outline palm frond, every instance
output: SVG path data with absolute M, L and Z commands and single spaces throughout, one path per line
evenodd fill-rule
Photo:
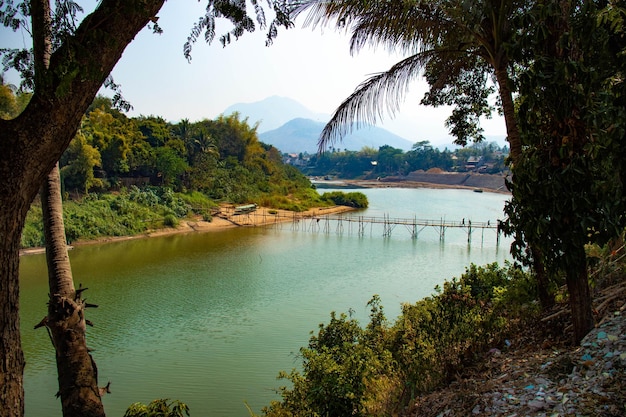
M 302 26 L 318 27 L 334 26 L 338 29 L 344 29 L 351 33 L 350 50 L 351 54 L 357 53 L 367 45 L 374 47 L 381 46 L 390 51 L 400 51 L 406 54 L 415 54 L 427 50 L 439 42 L 455 28 L 455 23 L 449 19 L 441 5 L 436 2 L 425 0 L 419 1 L 391 1 L 365 2 L 361 0 L 343 0 L 339 1 L 325 0 L 304 0 L 292 6 L 292 15 L 295 17 L 308 11 Z
M 327 147 L 351 132 L 356 127 L 357 129 L 363 125 L 373 125 L 384 116 L 386 110 L 392 117 L 397 112 L 407 92 L 410 81 L 419 76 L 421 70 L 431 57 L 433 51 L 426 51 L 404 59 L 393 66 L 387 71 L 373 75 L 358 86 L 355 90 L 335 111 L 332 117 L 323 130 L 318 141 L 318 151 L 323 152 Z
M 406 53 L 416 53 L 430 49 L 434 45 L 441 43 L 442 38 L 446 36 L 454 27 L 436 3 L 429 1 L 420 1 L 416 2 L 378 2 L 376 7 L 367 8 L 352 25 L 351 52 L 356 53 L 366 45 L 375 46 L 379 45 L 389 50 L 399 50 Z

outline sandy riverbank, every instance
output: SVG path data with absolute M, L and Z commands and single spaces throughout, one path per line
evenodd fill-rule
M 261 207 L 251 213 L 239 215 L 234 215 L 234 205 L 223 205 L 218 214 L 213 217 L 211 222 L 204 221 L 199 218 L 181 220 L 179 225 L 175 228 L 167 228 L 152 230 L 135 236 L 106 237 L 95 240 L 72 242 L 72 246 L 76 246 L 145 238 L 182 233 L 218 231 L 235 227 L 250 227 L 270 225 L 274 223 L 294 221 L 294 219 L 309 218 L 321 215 L 332 214 L 353 211 L 352 207 L 338 206 L 316 208 L 301 212 L 294 212 L 286 210 L 277 210 Z M 458 181 L 456 174 L 442 173 L 427 173 L 429 178 L 405 177 L 389 177 L 379 180 L 345 180 L 323 181 L 318 182 L 327 186 L 373 188 L 430 188 L 479 189 L 489 192 L 509 193 L 506 189 L 502 191 L 503 177 L 479 174 L 465 176 L 463 181 Z M 20 255 L 44 253 L 45 248 L 29 248 L 20 250 Z M 416 179 L 426 179 L 433 182 L 416 181 Z M 468 185 L 468 178 L 472 179 L 472 185 Z
M 504 177 L 499 175 L 478 174 L 472 175 L 467 174 L 463 175 L 452 173 L 445 173 L 439 174 L 425 173 L 420 176 L 392 177 L 381 178 L 380 180 L 342 180 L 318 181 L 321 190 L 323 191 L 323 187 L 333 187 L 342 188 L 347 187 L 374 188 L 422 188 L 445 189 L 462 189 L 477 190 L 498 193 L 511 194 L 506 188 L 504 182 Z
M 336 206 L 316 208 L 301 212 L 296 212 L 285 210 L 278 210 L 260 207 L 256 211 L 245 214 L 235 214 L 233 205 L 223 205 L 218 213 L 214 215 L 210 223 L 199 218 L 193 219 L 182 219 L 177 227 L 151 230 L 141 234 L 130 236 L 108 237 L 92 240 L 72 242 L 71 248 L 77 246 L 97 244 L 154 237 L 175 234 L 199 232 L 213 232 L 236 227 L 255 227 L 268 226 L 276 223 L 293 221 L 298 219 L 309 218 L 317 216 L 347 212 L 354 210 L 346 206 Z M 19 256 L 45 253 L 44 247 L 21 249 Z

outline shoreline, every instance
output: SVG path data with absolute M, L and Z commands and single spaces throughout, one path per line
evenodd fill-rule
M 136 235 L 126 236 L 112 236 L 74 242 L 68 245 L 68 250 L 81 246 L 110 243 L 130 240 L 141 239 L 179 234 L 190 233 L 216 232 L 241 227 L 263 227 L 278 223 L 293 221 L 298 219 L 309 218 L 320 215 L 334 214 L 355 211 L 352 207 L 344 206 L 317 207 L 302 212 L 298 212 L 260 207 L 253 212 L 245 214 L 234 214 L 234 205 L 222 205 L 218 213 L 212 217 L 211 221 L 204 221 L 200 217 L 181 219 L 179 225 L 175 228 L 166 228 L 153 229 Z M 45 253 L 45 247 L 21 248 L 18 256 L 25 256 Z
M 298 212 L 260 207 L 255 211 L 247 214 L 234 214 L 234 205 L 221 205 L 219 212 L 208 222 L 198 218 L 192 218 L 182 219 L 176 228 L 163 228 L 150 230 L 136 235 L 104 237 L 95 239 L 74 242 L 68 246 L 68 251 L 77 246 L 100 244 L 170 235 L 176 234 L 202 232 L 215 232 L 238 227 L 261 227 L 276 223 L 292 221 L 299 218 L 308 218 L 320 215 L 341 213 L 353 211 L 352 207 L 344 206 L 316 207 L 302 212 Z M 339 188 L 418 188 L 479 190 L 478 187 L 454 184 L 455 185 L 415 181 L 404 179 L 390 178 L 378 180 L 323 180 L 314 183 Z M 25 256 L 45 253 L 45 247 L 19 249 L 19 256 Z M 483 187 L 479 191 L 510 194 L 507 190 L 500 190 Z
M 481 191 L 500 194 L 512 194 L 505 188 L 492 188 L 485 184 L 482 186 L 472 186 L 456 184 L 451 184 L 417 181 L 409 179 L 399 179 L 395 178 L 385 178 L 378 180 L 351 180 L 347 179 L 327 180 L 319 180 L 314 183 L 323 185 L 318 189 L 331 188 L 396 188 L 418 188 L 441 189 L 455 189 L 464 190 Z

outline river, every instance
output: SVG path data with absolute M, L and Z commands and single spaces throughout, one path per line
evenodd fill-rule
M 462 273 L 469 263 L 482 264 L 507 261 L 509 241 L 501 239 L 498 246 L 494 229 L 475 230 L 469 243 L 464 229 L 447 229 L 443 243 L 436 228 L 423 228 L 415 240 L 401 224 L 393 229 L 390 237 L 382 237 L 382 228 L 371 226 L 362 236 L 348 228 L 331 227 L 327 230 L 288 223 L 273 228 L 237 228 L 217 232 L 193 233 L 78 247 L 70 252 L 75 281 L 89 288 L 85 295 L 89 302 L 100 306 L 87 312 L 96 326 L 88 329 L 88 343 L 99 370 L 100 385 L 111 381 L 112 393 L 103 399 L 108 416 L 122 416 L 130 403 L 158 398 L 179 399 L 189 405 L 192 417 L 248 417 L 247 404 L 256 412 L 277 396 L 273 390 L 285 382 L 275 380 L 279 371 L 299 367 L 297 353 L 320 323 L 328 321 L 330 312 L 352 312 L 365 326 L 368 310 L 366 305 L 374 293 L 380 295 L 387 317 L 392 320 L 399 314 L 402 302 L 413 302 L 431 294 L 435 286 Z M 22 335 L 27 364 L 25 373 L 26 417 L 60 416 L 53 348 L 44 329 L 32 330 L 46 313 L 47 285 L 45 255 L 22 256 L 20 269 Z M 457 190 L 383 188 L 357 190 L 366 193 L 371 206 L 357 215 L 484 222 L 503 218 L 502 208 L 507 195 Z

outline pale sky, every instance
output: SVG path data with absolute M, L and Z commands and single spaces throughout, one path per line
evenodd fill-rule
M 114 80 L 121 85 L 123 95 L 133 106 L 130 116 L 145 115 L 160 116 L 173 123 L 187 117 L 191 121 L 217 117 L 229 106 L 236 103 L 251 103 L 276 95 L 294 99 L 314 112 L 330 114 L 358 85 L 372 74 L 386 70 L 403 57 L 390 55 L 385 51 L 366 49 L 354 57 L 349 54 L 348 36 L 328 28 L 322 29 L 302 28 L 303 16 L 296 21 L 296 28 L 286 31 L 282 28 L 272 47 L 265 47 L 265 31 L 246 34 L 223 49 L 217 38 L 210 46 L 202 39 L 194 45 L 192 62 L 188 63 L 183 55 L 183 46 L 193 25 L 204 12 L 204 2 L 187 0 L 166 1 L 159 14 L 159 24 L 165 32 L 157 36 L 145 28 L 128 47 L 113 72 Z M 376 124 L 413 142 L 427 140 L 438 146 L 453 145 L 444 123 L 450 109 L 435 109 L 418 105 L 426 88 L 425 81 L 415 80 L 400 111 L 394 118 L 387 116 Z M 485 135 L 499 137 L 498 144 L 504 145 L 505 128 L 503 119 L 497 115 L 483 123 Z M 2 39 L 7 39 L 4 27 Z M 94 2 L 80 2 L 91 6 Z

